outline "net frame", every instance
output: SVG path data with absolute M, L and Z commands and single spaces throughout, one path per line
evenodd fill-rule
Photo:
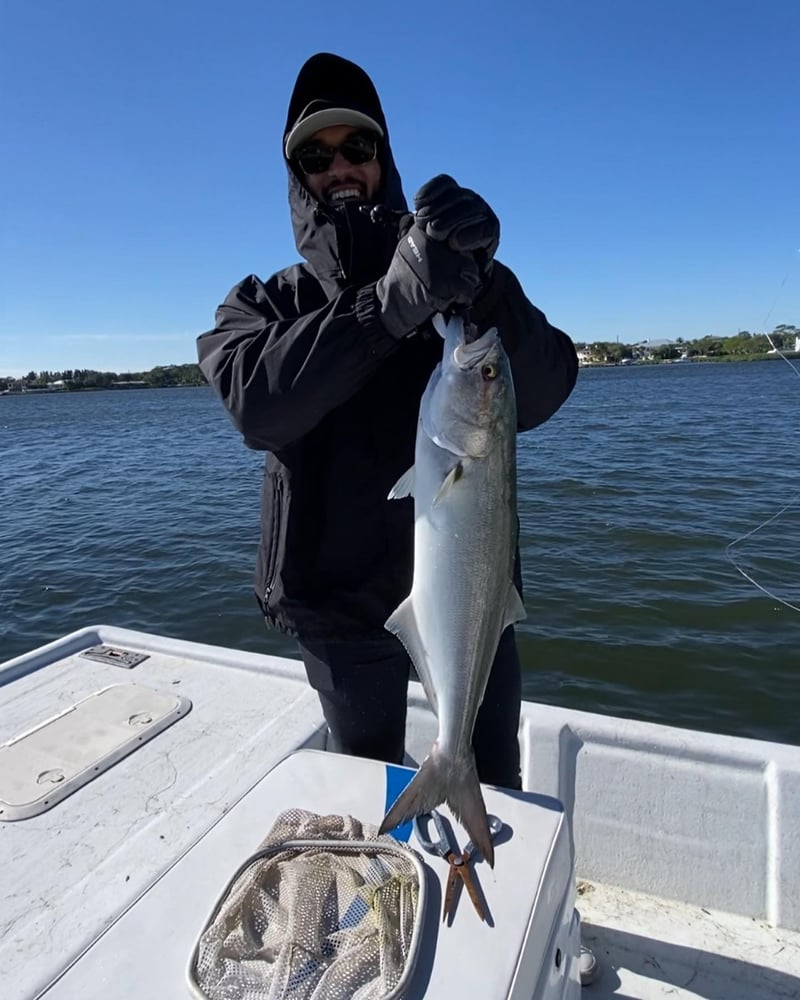
M 318 854 L 325 851 L 336 854 L 360 853 L 374 859 L 394 855 L 415 870 L 417 896 L 411 937 L 402 973 L 394 986 L 387 992 L 381 993 L 375 1000 L 399 1000 L 407 989 L 417 963 L 421 946 L 427 897 L 426 872 L 424 863 L 416 852 L 385 835 L 377 839 L 331 839 L 301 838 L 269 843 L 246 858 L 239 866 L 222 891 L 196 940 L 187 969 L 188 982 L 192 994 L 201 1000 L 212 1000 L 197 977 L 204 935 L 214 925 L 240 881 L 252 867 L 276 855 L 292 852 Z

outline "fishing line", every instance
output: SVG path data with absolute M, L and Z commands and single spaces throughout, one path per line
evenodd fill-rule
M 780 510 L 749 531 L 730 542 L 725 551 L 726 556 L 735 569 L 749 582 L 766 595 L 780 604 L 792 610 L 800 612 L 800 606 L 783 599 L 753 578 L 736 560 L 732 551 L 735 547 L 750 538 L 769 525 L 779 519 L 797 504 L 800 497 L 799 490 L 786 505 Z M 762 327 L 766 330 L 767 323 L 775 307 L 797 259 L 795 255 L 781 282 L 774 301 L 767 313 Z M 800 371 L 775 343 L 770 334 L 765 335 L 771 347 L 789 366 L 796 375 L 800 378 Z M 796 254 L 800 254 L 799 248 Z
M 794 255 L 780 284 L 774 300 L 766 315 L 762 325 L 765 330 L 766 330 L 767 323 L 778 301 L 792 269 L 797 260 L 796 255 Z M 800 247 L 796 252 L 796 254 L 800 254 Z M 768 340 L 770 336 L 767 334 Z M 772 343 L 771 338 L 769 343 Z
M 790 367 L 799 378 L 800 376 L 800 372 L 786 355 L 774 343 L 769 333 L 765 334 L 772 348 Z
M 749 582 L 766 595 L 789 609 L 800 612 L 800 607 L 780 597 L 752 577 L 736 560 L 732 553 L 732 549 L 737 545 L 745 541 L 779 518 L 794 506 L 800 498 L 800 491 L 782 509 L 751 530 L 729 543 L 725 551 L 728 559 L 736 570 Z

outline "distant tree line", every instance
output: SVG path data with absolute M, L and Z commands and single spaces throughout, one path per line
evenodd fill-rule
M 635 344 L 624 344 L 617 342 L 600 342 L 578 345 L 585 359 L 600 363 L 614 364 L 624 361 L 658 361 L 675 360 L 681 357 L 714 360 L 739 360 L 765 358 L 775 354 L 773 347 L 784 353 L 794 354 L 800 332 L 800 328 L 787 324 L 780 324 L 768 335 L 764 333 L 754 333 L 744 330 L 730 337 L 705 336 L 691 341 L 678 336 L 674 342 L 651 345 L 646 341 Z
M 104 372 L 87 369 L 79 369 L 59 371 L 31 371 L 20 379 L 0 378 L 0 390 L 60 389 L 70 391 L 93 389 L 168 387 L 197 386 L 208 384 L 196 363 L 178 365 L 158 366 L 146 372 Z
M 675 341 L 651 346 L 645 341 L 635 344 L 602 341 L 577 345 L 584 361 L 617 365 L 624 361 L 668 361 L 682 357 L 715 360 L 743 360 L 769 357 L 773 346 L 784 353 L 794 353 L 800 328 L 787 324 L 780 324 L 768 335 L 742 331 L 731 337 L 706 336 L 692 341 L 678 337 Z M 59 389 L 69 391 L 96 389 L 201 386 L 207 384 L 196 362 L 178 365 L 158 366 L 144 372 L 104 372 L 88 369 L 30 372 L 20 379 L 0 377 L 0 391 Z

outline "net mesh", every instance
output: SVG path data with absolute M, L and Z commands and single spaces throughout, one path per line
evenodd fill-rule
M 419 878 L 411 853 L 387 836 L 349 816 L 319 816 L 299 809 L 281 813 L 257 855 L 242 868 L 226 891 L 209 926 L 200 938 L 191 970 L 196 985 L 209 1000 L 323 1000 L 375 1000 L 389 996 L 399 984 L 411 955 L 413 933 L 418 916 Z M 309 846 L 290 846 L 298 840 L 326 841 Z M 351 846 L 352 841 L 370 842 L 364 846 Z

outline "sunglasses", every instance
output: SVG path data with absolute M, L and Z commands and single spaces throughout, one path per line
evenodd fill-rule
M 357 132 L 348 136 L 336 147 L 327 146 L 318 141 L 309 142 L 296 151 L 295 159 L 301 170 L 307 175 L 324 173 L 329 170 L 338 152 L 350 165 L 361 165 L 376 159 L 378 136 L 370 132 Z

